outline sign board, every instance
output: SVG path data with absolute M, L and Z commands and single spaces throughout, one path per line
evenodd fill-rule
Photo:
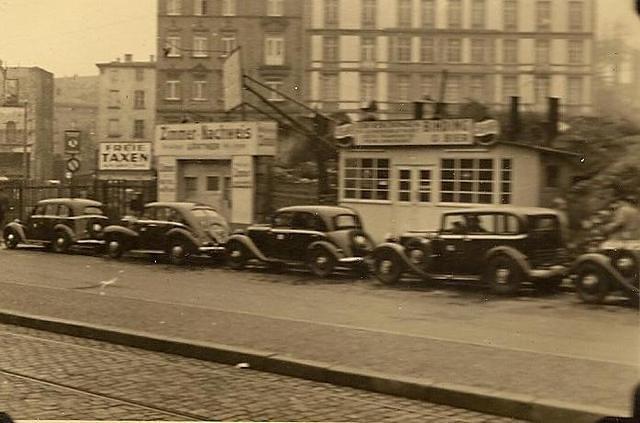
M 251 188 L 254 184 L 253 177 L 254 171 L 253 160 L 253 156 L 235 156 L 232 161 L 232 188 Z
M 72 173 L 77 172 L 80 168 L 80 162 L 77 158 L 73 157 L 69 159 L 68 159 L 66 163 L 66 167 L 67 171 Z
M 77 130 L 64 130 L 64 152 L 67 154 L 80 154 L 80 147 L 81 131 Z
M 243 98 L 242 94 L 243 90 L 243 73 L 241 59 L 241 49 L 238 48 L 229 53 L 224 62 L 222 71 L 223 81 L 223 93 L 224 107 L 225 111 L 229 111 L 239 106 L 243 103 Z
M 476 137 L 481 136 L 483 137 L 500 132 L 498 122 L 493 120 L 486 120 L 482 122 L 475 122 L 471 119 L 432 119 L 428 120 L 364 121 L 338 126 L 335 131 L 335 136 L 338 140 L 352 138 L 351 145 L 362 146 L 426 146 L 471 145 L 476 143 Z M 347 143 L 338 141 L 342 146 Z
M 151 143 L 145 142 L 105 142 L 99 144 L 99 149 L 98 166 L 99 170 L 150 170 L 152 157 L 151 150 Z
M 186 124 L 177 124 L 157 125 L 156 130 L 155 152 L 156 156 L 172 156 L 190 158 L 229 158 L 234 156 L 275 155 L 275 141 L 273 137 L 277 130 L 277 122 L 218 122 L 214 123 Z

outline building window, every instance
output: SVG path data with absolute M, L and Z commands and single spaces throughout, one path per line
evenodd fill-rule
M 474 29 L 484 29 L 486 24 L 486 17 L 485 0 L 472 0 L 471 23 L 471 27 Z
M 518 40 L 515 39 L 503 40 L 503 63 L 508 64 L 518 64 Z
M 181 0 L 167 0 L 167 4 L 166 2 L 167 8 L 167 15 L 181 15 L 181 6 L 182 8 Z
M 134 125 L 133 138 L 138 139 L 146 138 L 145 137 L 145 121 L 143 120 L 134 120 Z
M 509 104 L 511 100 L 511 97 L 519 96 L 518 83 L 518 77 L 514 75 L 505 75 L 502 80 L 503 84 L 503 96 L 505 100 L 505 103 Z
M 180 48 L 180 36 L 169 36 L 166 40 L 165 52 L 166 57 L 181 57 Z
M 549 77 L 545 76 L 537 76 L 535 79 L 534 93 L 535 97 L 535 103 L 539 105 L 545 104 L 550 95 L 550 81 Z
M 548 40 L 537 39 L 535 42 L 535 52 L 536 60 L 535 58 L 537 64 L 549 64 L 550 58 L 550 41 Z
M 361 42 L 361 64 L 371 65 L 376 62 L 376 37 L 362 37 Z
M 166 80 L 166 85 L 165 100 L 181 100 L 180 86 L 181 87 L 179 80 Z
M 12 121 L 7 121 L 5 125 L 5 142 L 8 143 L 17 143 L 17 127 L 16 122 Z
M 187 176 L 188 177 L 184 177 L 185 189 L 188 192 L 194 192 L 198 190 L 198 179 L 197 177 Z
M 405 28 L 410 28 L 412 25 L 412 15 L 413 17 L 412 8 L 412 0 L 398 0 L 398 12 L 397 10 L 398 16 L 398 27 Z
M 343 195 L 345 199 L 362 200 L 389 200 L 389 185 L 390 181 L 389 166 L 389 159 L 359 158 L 347 158 L 345 161 L 345 169 L 344 188 Z
M 108 107 L 111 108 L 118 108 L 121 106 L 120 97 L 120 91 L 118 90 L 110 90 L 109 93 L 109 103 Z
M 218 176 L 207 176 L 207 191 L 219 192 L 220 190 L 220 177 Z
M 406 37 L 402 36 L 396 38 L 395 58 L 397 62 L 411 62 L 411 37 Z
M 421 23 L 422 27 L 427 29 L 431 29 L 435 28 L 436 13 L 435 4 L 435 0 L 422 0 L 421 5 Z
M 423 99 L 435 99 L 436 95 L 435 79 L 434 75 L 422 75 L 420 83 L 421 85 L 421 93 Z
M 462 4 L 461 0 L 448 0 L 447 15 L 448 28 L 454 29 L 458 29 L 462 28 Z
M 517 31 L 518 27 L 518 7 L 517 0 L 504 0 L 503 7 L 504 31 Z
M 193 54 L 192 52 L 193 57 L 208 57 L 208 48 L 207 43 L 208 41 L 206 37 L 200 36 L 195 36 L 193 39 Z
M 208 13 L 208 0 L 194 0 L 194 15 L 199 16 L 206 16 Z
M 267 15 L 270 16 L 283 16 L 284 14 L 284 0 L 267 0 Z
M 108 124 L 107 133 L 108 137 L 118 137 L 121 135 L 120 130 L 120 123 L 119 119 L 110 119 L 108 120 Z
M 485 56 L 487 52 L 484 39 L 471 39 L 471 59 L 472 63 L 486 63 L 486 56 Z
M 265 39 L 265 64 L 273 66 L 280 66 L 284 65 L 285 54 L 284 37 L 280 36 L 267 36 Z
M 227 16 L 232 16 L 236 15 L 236 1 L 234 0 L 222 0 L 222 15 Z
M 192 99 L 198 101 L 207 101 L 207 82 L 201 75 L 199 78 L 193 81 L 193 88 Z
M 145 107 L 145 91 L 141 90 L 136 90 L 134 93 L 134 109 L 144 109 Z
M 362 28 L 376 28 L 377 8 L 377 0 L 363 0 L 362 7 Z
M 469 95 L 472 100 L 482 103 L 485 99 L 486 95 L 485 94 L 486 83 L 484 75 L 472 75 L 470 79 Z
M 551 2 L 547 0 L 538 0 L 536 6 L 536 29 L 539 31 L 550 31 L 551 27 Z
M 360 74 L 360 97 L 363 102 L 369 102 L 376 99 L 377 95 L 376 94 L 377 90 L 376 79 L 376 74 Z
M 447 39 L 447 63 L 460 63 L 462 60 L 461 43 L 461 39 Z
M 428 63 L 435 63 L 435 43 L 433 38 L 427 37 L 421 37 L 421 48 L 420 52 L 421 62 Z
M 139 82 L 144 81 L 144 69 L 139 68 L 135 70 L 135 80 Z
M 324 20 L 325 26 L 337 26 L 339 18 L 339 0 L 324 0 Z
M 449 75 L 446 82 L 445 101 L 447 103 L 456 103 L 460 102 L 461 98 L 461 87 L 462 83 L 460 75 Z
M 567 101 L 569 105 L 581 105 L 583 102 L 583 77 L 568 77 L 568 86 Z
M 230 54 L 231 52 L 235 50 L 237 45 L 236 38 L 234 35 L 227 35 L 222 37 L 221 38 L 222 46 L 222 50 L 224 51 L 223 55 L 226 56 Z
M 283 91 L 283 81 L 278 79 L 271 79 L 273 80 L 268 80 L 264 83 L 270 88 L 267 98 L 268 100 L 276 102 L 280 102 L 285 100 L 283 96 L 279 93 Z
M 545 171 L 546 180 L 545 181 L 545 188 L 559 188 L 559 182 L 560 178 L 559 171 L 559 167 L 556 165 L 547 165 Z
M 397 75 L 397 83 L 396 90 L 397 100 L 402 101 L 400 102 L 405 102 L 409 101 L 410 97 L 410 80 L 409 75 Z
M 511 204 L 512 200 L 512 170 L 513 168 L 511 159 L 501 159 L 500 192 L 500 204 Z
M 338 74 L 323 74 L 321 77 L 321 94 L 322 100 L 327 101 L 338 101 L 339 97 L 338 80 Z
M 323 39 L 323 61 L 328 62 L 335 62 L 339 61 L 339 41 L 338 37 L 332 36 L 324 36 Z
M 410 202 L 415 201 L 421 203 L 429 203 L 431 200 L 431 180 L 432 182 L 431 170 L 427 169 L 416 169 L 414 174 L 411 169 L 399 169 L 398 178 L 398 183 L 397 200 L 400 202 Z M 413 190 L 412 186 L 415 181 L 417 184 L 416 198 L 412 198 Z M 416 175 L 417 180 L 414 181 L 412 174 Z
M 583 40 L 568 40 L 568 60 L 570 64 L 582 64 L 584 59 L 583 58 Z
M 573 31 L 580 32 L 584 30 L 584 24 L 583 1 L 569 1 L 569 31 Z
M 441 176 L 440 201 L 446 203 L 464 203 L 487 204 L 493 203 L 493 199 L 495 187 L 494 180 L 494 163 L 493 159 L 441 159 Z

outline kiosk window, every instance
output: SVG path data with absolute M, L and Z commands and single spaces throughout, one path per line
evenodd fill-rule
M 440 201 L 447 203 L 467 203 L 492 204 L 495 190 L 494 175 L 494 163 L 493 159 L 443 159 L 441 162 L 441 178 Z
M 216 191 L 216 192 L 220 191 L 220 178 L 217 176 L 208 176 L 207 179 L 207 191 Z
M 369 200 L 389 200 L 389 159 L 359 158 L 350 158 L 345 161 L 344 189 L 343 193 L 344 199 Z

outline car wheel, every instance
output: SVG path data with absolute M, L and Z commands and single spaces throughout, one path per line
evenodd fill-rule
M 399 281 L 404 270 L 404 267 L 396 253 L 392 251 L 381 251 L 374 255 L 374 273 L 377 279 L 383 283 L 389 285 L 395 284 Z
M 598 265 L 591 263 L 584 263 L 577 268 L 575 283 L 577 294 L 585 303 L 596 304 L 602 303 L 606 297 L 609 291 L 611 283 L 609 275 Z
M 333 272 L 336 265 L 336 259 L 326 248 L 320 247 L 314 247 L 307 253 L 307 265 L 313 274 L 318 277 L 323 278 L 330 276 Z
M 234 240 L 227 242 L 226 249 L 227 263 L 230 268 L 234 270 L 242 270 L 245 266 L 249 258 L 249 253 L 247 249 L 241 242 Z
M 19 235 L 13 230 L 10 229 L 4 232 L 4 239 L 5 245 L 7 249 L 16 249 L 19 243 Z
M 170 243 L 168 252 L 169 256 L 170 262 L 175 265 L 181 265 L 185 264 L 188 259 L 189 255 L 189 246 L 184 241 L 180 240 L 174 240 Z
M 112 237 L 107 239 L 106 246 L 106 252 L 108 256 L 113 259 L 118 259 L 123 255 L 124 251 L 124 243 L 121 238 L 117 237 Z
M 56 233 L 53 239 L 52 244 L 52 248 L 55 253 L 67 253 L 71 245 L 71 239 L 69 235 L 65 232 L 60 231 Z
M 517 262 L 512 258 L 505 255 L 499 255 L 490 259 L 485 272 L 484 278 L 493 292 L 500 295 L 515 295 L 519 290 L 524 278 L 523 271 Z

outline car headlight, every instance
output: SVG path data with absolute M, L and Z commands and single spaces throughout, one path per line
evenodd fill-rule
M 366 248 L 368 245 L 368 241 L 366 237 L 362 235 L 358 235 L 354 236 L 354 244 L 358 247 L 362 248 Z
M 628 257 L 624 257 L 617 259 L 615 264 L 618 268 L 626 270 L 632 269 L 634 265 L 634 261 L 632 258 Z
M 92 230 L 94 233 L 98 233 L 102 231 L 102 225 L 96 223 L 92 225 Z

